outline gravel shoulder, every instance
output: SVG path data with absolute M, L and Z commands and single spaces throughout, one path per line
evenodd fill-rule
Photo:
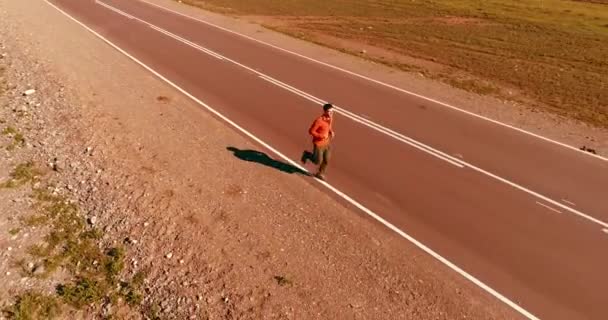
M 15 142 L 15 134 L 3 135 L 0 163 L 0 182 L 9 181 L 17 165 L 31 161 L 40 168 L 42 178 L 15 188 L 0 190 L 0 250 L 2 254 L 0 308 L 13 304 L 16 296 L 31 289 L 53 296 L 57 285 L 78 277 L 63 265 L 45 279 L 19 271 L 18 260 L 32 258 L 27 248 L 45 241 L 51 225 L 33 226 L 22 222 L 38 209 L 29 194 L 43 186 L 80 208 L 77 218 L 101 233 L 97 240 L 100 248 L 124 246 L 124 265 L 119 275 L 123 281 L 145 271 L 140 301 L 122 309 L 120 301 L 101 300 L 78 308 L 73 303 L 60 318 L 92 318 L 113 315 L 119 318 L 156 319 L 516 319 L 512 311 L 388 230 L 337 202 L 303 178 L 235 158 L 225 147 L 260 149 L 141 68 L 41 1 L 0 1 L 0 44 L 6 89 L 0 105 L 1 128 L 12 127 L 25 138 L 12 151 L 3 148 Z M 36 265 L 25 262 L 29 270 L 35 273 Z M 27 89 L 36 89 L 34 94 L 23 96 Z

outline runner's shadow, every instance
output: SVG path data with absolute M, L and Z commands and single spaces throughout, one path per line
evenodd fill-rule
M 253 150 L 241 150 L 237 148 L 233 147 L 227 147 L 227 150 L 233 152 L 234 156 L 244 161 L 253 162 L 261 164 L 281 171 L 290 174 L 297 173 L 309 176 L 311 175 L 307 172 L 302 170 L 294 166 L 271 158 L 265 153 Z

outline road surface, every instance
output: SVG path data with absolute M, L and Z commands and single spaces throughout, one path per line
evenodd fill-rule
M 608 312 L 608 192 L 608 161 L 435 101 L 323 63 L 274 47 L 143 1 L 133 0 L 48 0 L 54 5 L 164 79 L 257 142 L 261 150 L 281 161 L 297 161 L 305 148 L 310 147 L 307 129 L 314 117 L 319 115 L 321 102 L 330 101 L 340 107 L 335 126 L 336 136 L 332 162 L 328 171 L 329 185 L 320 185 L 310 178 L 313 184 L 324 187 L 340 201 L 372 216 L 406 237 L 459 273 L 519 312 L 523 319 L 605 319 Z

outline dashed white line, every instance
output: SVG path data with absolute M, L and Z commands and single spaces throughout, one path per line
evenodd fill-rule
M 432 148 L 407 137 L 402 137 L 388 129 L 375 125 L 369 124 L 366 119 L 349 112 L 335 105 L 337 112 L 358 123 L 365 125 L 374 130 L 389 136 L 399 141 L 407 144 L 415 148 L 447 162 L 460 168 L 465 168 L 462 164 L 446 156 L 443 152 L 433 149 Z M 318 104 L 324 104 L 322 100 L 268 76 L 261 74 L 260 78 L 273 84 L 311 101 Z
M 94 2 L 116 13 L 124 16 L 132 20 L 136 20 L 165 35 L 179 41 L 192 47 L 211 56 L 220 60 L 224 60 L 222 56 L 214 52 L 199 45 L 188 40 L 178 36 L 170 32 L 129 14 L 119 9 L 100 1 L 97 0 Z
M 488 176 L 551 204 L 561 208 L 577 216 L 604 227 L 608 228 L 608 223 L 570 207 L 539 193 L 499 176 L 485 170 L 463 160 L 456 158 L 425 144 L 366 119 L 345 109 L 336 106 L 337 111 L 347 116 L 352 120 L 378 131 L 427 153 L 446 161 L 451 164 L 460 168 L 468 167 L 473 170 Z M 261 78 L 316 103 L 323 104 L 324 101 L 290 85 L 280 81 L 218 53 L 212 52 L 225 60 L 256 74 Z M 174 39 L 181 42 L 198 49 L 203 47 L 190 41 L 175 35 Z M 118 9 L 113 7 L 98 0 L 96 2 L 110 8 L 113 8 L 115 12 L 123 12 Z M 150 27 L 155 25 L 138 18 L 134 18 Z M 169 32 L 161 28 L 155 27 L 168 33 Z M 129 15 L 125 13 L 121 15 Z
M 149 27 L 166 35 L 174 39 L 184 43 L 209 55 L 220 60 L 221 60 L 225 59 L 220 55 L 212 51 L 192 42 L 178 36 L 165 30 L 155 26 L 149 24 Z
M 557 213 L 562 213 L 562 212 L 552 207 L 545 204 L 541 203 L 537 201 L 536 204 L 537 204 L 546 208 Z
M 562 199 L 563 202 L 573 206 L 576 206 L 576 204 L 572 202 L 565 199 Z
M 534 137 L 569 149 L 582 154 L 593 157 L 600 160 L 608 161 L 608 158 L 595 154 L 584 151 L 572 146 L 514 126 L 468 111 L 438 100 L 419 94 L 401 88 L 363 75 L 307 56 L 266 42 L 209 22 L 165 7 L 145 0 L 139 0 L 139 1 L 166 11 L 192 20 L 238 36 L 263 45 L 301 58 L 324 66 L 377 84 L 418 98 L 438 104 L 449 109 L 461 112 L 473 117 L 487 121 Z
M 321 184 L 326 187 L 337 195 L 378 221 L 412 243 L 425 252 L 479 287 L 518 312 L 525 317 L 531 320 L 541 320 L 534 315 L 489 286 L 417 240 L 408 234 L 401 230 L 358 202 L 326 182 L 322 181 L 317 181 Z M 278 156 L 292 165 L 306 171 L 306 169 L 301 167 L 298 163 L 292 160 L 222 114 L 203 102 L 156 71 L 84 24 L 47 0 L 43 0 L 48 4 L 79 25 L 106 43 L 168 84 L 200 105 L 219 118 Z
M 189 46 L 219 59 L 228 61 L 259 75 L 261 79 L 265 80 L 293 93 L 318 104 L 324 104 L 324 101 L 305 92 L 282 82 L 267 75 L 203 47 L 200 45 L 174 34 L 151 23 L 142 19 L 134 17 L 112 6 L 101 1 L 96 0 L 96 3 L 101 5 L 117 13 L 126 17 L 131 17 L 157 31 Z M 460 168 L 464 168 L 463 164 L 459 163 L 457 159 L 452 158 L 446 154 L 429 146 L 386 128 L 379 125 L 348 111 L 335 106 L 338 111 L 352 120 L 396 139 L 400 141 Z

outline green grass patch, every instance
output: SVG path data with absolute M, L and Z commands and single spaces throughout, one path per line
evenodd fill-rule
M 17 133 L 18 131 L 14 128 L 10 126 L 2 130 L 2 134 L 5 135 L 13 135 Z
M 0 188 L 14 188 L 22 186 L 22 185 L 36 181 L 41 175 L 41 171 L 36 168 L 33 162 L 26 162 L 28 163 L 19 164 L 10 174 L 10 180 L 1 184 L 0 183 Z
M 9 234 L 13 236 L 18 234 L 21 230 L 20 228 L 13 228 L 9 230 Z
M 101 302 L 104 297 L 105 297 L 108 290 L 106 283 L 92 279 L 86 278 L 80 278 L 70 284 L 64 285 L 59 285 L 56 290 L 59 297 L 67 304 L 78 309 L 88 305 Z
M 49 319 L 53 319 L 61 315 L 61 307 L 56 297 L 33 292 L 27 292 L 20 295 L 15 298 L 15 303 L 3 311 L 5 317 L 14 320 L 28 320 Z
M 134 308 L 139 308 L 144 296 L 143 285 L 144 273 L 140 272 L 131 278 L 123 276 L 125 255 L 123 247 L 115 247 L 105 250 L 98 245 L 102 235 L 99 230 L 87 226 L 84 219 L 79 213 L 78 207 L 68 201 L 64 197 L 52 194 L 46 189 L 35 189 L 32 196 L 37 202 L 34 206 L 38 213 L 23 220 L 26 225 L 43 225 L 49 229 L 48 233 L 44 238 L 44 242 L 30 247 L 28 251 L 43 267 L 37 277 L 48 277 L 60 268 L 74 276 L 73 280 L 64 282 L 56 287 L 56 301 L 75 309 L 99 310 L 102 302 L 110 301 L 114 304 L 121 303 Z M 21 260 L 21 266 L 27 276 L 34 276 L 24 260 Z M 20 307 L 14 303 L 11 310 L 16 310 Z
M 11 136 L 12 138 L 12 142 L 5 148 L 10 151 L 11 151 L 18 147 L 22 147 L 25 146 L 25 137 L 14 128 L 10 126 L 3 129 L 2 134 L 7 136 Z
M 111 248 L 108 252 L 105 267 L 106 275 L 109 282 L 114 283 L 116 278 L 124 268 L 124 250 L 119 247 L 115 248 Z

